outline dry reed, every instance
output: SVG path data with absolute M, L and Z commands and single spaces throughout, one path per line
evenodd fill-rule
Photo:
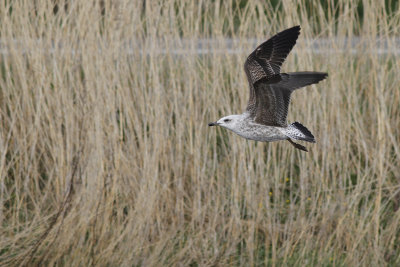
M 0 2 L 0 236 L 0 265 L 133 266 L 228 266 L 269 265 L 319 266 L 400 265 L 400 193 L 400 89 L 398 43 L 400 15 L 399 6 L 389 1 L 291 1 L 211 1 L 84 1 L 23 0 Z M 241 113 L 246 104 L 248 89 L 242 66 L 246 57 L 254 48 L 251 38 L 263 41 L 278 31 L 299 24 L 303 27 L 298 43 L 283 66 L 282 71 L 315 70 L 329 72 L 329 78 L 320 84 L 294 92 L 288 121 L 298 120 L 308 127 L 317 138 L 317 145 L 307 144 L 310 153 L 297 152 L 288 142 L 258 143 L 243 139 L 222 129 L 208 128 L 207 123 L 227 114 Z M 319 54 L 309 47 L 310 41 L 326 39 Z M 212 45 L 199 54 L 197 43 L 205 39 L 213 40 Z M 355 50 L 344 39 L 360 38 Z M 227 47 L 226 38 L 232 38 L 234 47 Z M 388 53 L 375 53 L 382 48 Z

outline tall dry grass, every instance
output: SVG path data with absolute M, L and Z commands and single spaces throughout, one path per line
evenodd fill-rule
M 0 223 L 0 264 L 13 266 L 42 264 L 64 266 L 175 266 L 322 265 L 327 266 L 400 265 L 400 193 L 400 104 L 400 63 L 395 40 L 399 37 L 400 10 L 389 1 L 327 1 L 320 3 L 303 0 L 278 2 L 278 6 L 259 1 L 195 1 L 172 0 L 160 1 L 67 1 L 38 1 L 23 0 L 0 2 Z M 222 129 L 208 128 L 207 123 L 227 114 L 240 113 L 246 105 L 248 88 L 242 65 L 254 46 L 249 37 L 261 42 L 282 29 L 301 24 L 302 31 L 297 44 L 284 65 L 283 71 L 313 70 L 329 72 L 329 79 L 315 86 L 296 91 L 290 108 L 289 121 L 298 120 L 308 127 L 317 138 L 317 145 L 307 144 L 310 153 L 299 152 L 286 142 L 260 143 L 248 141 Z M 325 37 L 322 54 L 310 49 L 310 41 Z M 199 39 L 213 39 L 212 44 L 201 54 L 197 53 Z M 344 39 L 359 37 L 360 43 L 353 49 Z M 226 46 L 227 37 L 234 39 L 235 54 Z M 389 53 L 373 53 L 379 48 Z

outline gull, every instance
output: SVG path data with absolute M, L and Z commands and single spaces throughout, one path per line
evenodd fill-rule
M 244 69 L 248 80 L 250 90 L 250 94 L 247 107 L 244 113 L 237 115 L 230 115 L 222 118 L 215 122 L 209 123 L 208 126 L 220 126 L 232 131 L 242 137 L 251 140 L 265 142 L 269 142 L 283 140 L 287 140 L 296 148 L 307 152 L 306 147 L 294 142 L 292 139 L 305 141 L 315 143 L 315 139 L 312 133 L 304 126 L 298 122 L 287 124 L 288 104 L 289 106 L 291 93 L 295 90 L 313 84 L 315 84 L 327 77 L 327 73 L 319 72 L 304 72 L 280 73 L 281 66 L 287 56 L 294 46 L 300 33 L 300 26 L 295 26 L 277 34 L 257 47 L 248 57 L 244 65 Z

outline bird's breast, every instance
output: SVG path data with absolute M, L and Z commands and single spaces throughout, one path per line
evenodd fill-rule
M 279 127 L 267 126 L 256 124 L 250 125 L 252 124 L 239 128 L 238 131 L 233 131 L 238 135 L 247 139 L 258 141 L 269 142 L 288 139 L 287 138 L 287 136 L 283 134 Z

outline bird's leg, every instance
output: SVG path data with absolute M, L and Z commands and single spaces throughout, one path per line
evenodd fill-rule
M 306 152 L 308 152 L 308 150 L 306 149 L 307 148 L 299 144 L 294 142 L 289 138 L 287 140 L 296 148 Z

